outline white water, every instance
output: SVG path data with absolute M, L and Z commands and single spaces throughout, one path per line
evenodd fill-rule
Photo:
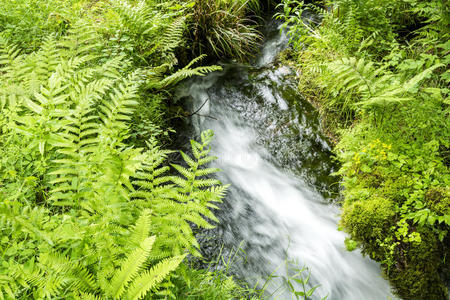
M 220 235 L 222 242 L 231 247 L 244 241 L 243 247 L 247 255 L 247 261 L 238 263 L 238 273 L 252 283 L 276 269 L 275 274 L 282 275 L 286 272 L 284 265 L 286 258 L 297 261 L 300 267 L 307 266 L 311 273 L 311 285 L 321 284 L 311 299 L 318 299 L 329 294 L 328 299 L 387 299 L 391 296 L 387 282 L 381 276 L 379 266 L 356 251 L 347 253 L 344 244 L 345 234 L 337 230 L 338 209 L 328 204 L 314 186 L 314 180 L 308 182 L 308 172 L 301 162 L 313 159 L 317 152 L 328 153 L 330 147 L 304 115 L 291 112 L 287 100 L 273 87 L 279 87 L 289 80 L 285 78 L 291 71 L 285 67 L 267 69 L 284 44 L 285 36 L 278 36 L 266 43 L 256 67 L 230 65 L 226 67 L 229 72 L 217 73 L 191 83 L 180 92 L 180 96 L 190 96 L 193 102 L 193 108 L 203 107 L 193 119 L 193 125 L 197 131 L 213 129 L 215 133 L 214 152 L 219 158 L 217 165 L 224 171 L 219 176 L 223 182 L 232 184 L 221 219 Z M 279 299 L 292 299 L 288 293 L 275 291 L 279 282 L 275 281 L 268 289 L 268 293 L 276 293 L 271 297 Z M 295 138 L 283 124 L 287 119 L 289 126 L 295 127 L 301 137 L 298 143 L 294 145 Z M 287 168 L 278 157 L 290 157 Z M 326 166 L 319 166 L 322 172 L 329 172 Z M 293 169 L 302 169 L 298 173 Z

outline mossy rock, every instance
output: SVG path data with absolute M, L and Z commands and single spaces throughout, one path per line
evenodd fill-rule
M 408 183 L 408 177 L 406 176 L 403 176 L 399 177 L 395 177 L 387 179 L 384 183 L 383 186 L 382 192 L 384 196 L 392 200 L 399 205 L 401 205 L 406 199 L 405 193 L 402 193 L 403 190 L 407 189 Z
M 427 229 L 421 229 L 417 231 L 421 234 L 422 241 L 418 243 L 409 244 L 402 249 L 397 257 L 397 263 L 394 267 L 390 269 L 387 275 L 393 286 L 397 294 L 404 299 L 413 300 L 443 300 L 447 299 L 448 291 L 440 275 L 444 271 L 443 256 L 442 250 L 434 234 Z
M 383 251 L 379 246 L 379 241 L 383 241 L 389 233 L 391 225 L 393 224 L 395 217 L 394 203 L 388 199 L 380 197 L 373 197 L 366 200 L 356 201 L 351 203 L 345 202 L 343 210 L 343 214 L 341 219 L 341 223 L 346 230 L 351 236 L 353 240 L 361 243 L 363 253 L 367 254 L 372 258 L 376 260 L 381 260 L 385 257 Z
M 450 213 L 450 188 L 447 188 L 439 187 L 437 188 L 429 189 L 425 195 L 425 198 L 427 202 L 430 206 L 431 210 L 435 212 L 439 215 L 449 215 Z
M 370 173 L 366 174 L 364 179 L 359 179 L 362 180 L 363 180 L 365 185 L 374 188 L 379 188 L 384 182 L 385 178 L 385 174 L 384 174 L 382 169 L 378 168 L 374 168 Z

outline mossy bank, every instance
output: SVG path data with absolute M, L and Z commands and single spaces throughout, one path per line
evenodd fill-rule
M 448 294 L 450 202 L 449 147 L 449 79 L 449 4 L 444 1 L 352 1 L 338 0 L 306 4 L 301 1 L 283 1 L 279 17 L 288 24 L 292 48 L 284 56 L 298 69 L 299 87 L 321 111 L 326 131 L 336 138 L 335 152 L 343 167 L 335 175 L 340 176 L 344 198 L 342 205 L 341 227 L 351 236 L 346 243 L 349 249 L 360 247 L 363 253 L 382 264 L 383 270 L 398 295 L 405 299 L 446 299 Z M 306 9 L 321 13 L 320 23 L 305 21 L 299 17 Z

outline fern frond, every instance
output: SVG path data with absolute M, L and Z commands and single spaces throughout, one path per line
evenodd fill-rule
M 212 174 L 217 173 L 221 171 L 221 169 L 217 168 L 205 168 L 203 169 L 199 169 L 195 171 L 195 176 L 198 177 L 207 176 Z M 203 165 L 208 163 L 216 159 L 217 158 L 213 157 L 209 159 L 200 159 L 198 163 L 199 165 Z
M 180 44 L 183 40 L 183 34 L 185 27 L 185 23 L 186 17 L 183 16 L 176 19 L 169 25 L 163 34 L 159 42 L 161 49 L 162 53 L 173 52 Z
M 82 20 L 78 20 L 68 31 L 68 35 L 64 36 L 60 44 L 65 51 L 64 56 L 69 57 L 84 56 L 90 60 L 95 59 L 97 55 L 94 53 L 99 53 L 100 46 L 100 39 L 94 27 L 87 23 Z
M 195 58 L 187 65 L 185 67 L 166 77 L 162 76 L 167 70 L 167 68 L 170 68 L 170 65 L 162 65 L 156 68 L 151 69 L 147 74 L 147 85 L 149 88 L 160 89 L 170 87 L 185 79 L 195 76 L 204 76 L 209 73 L 223 70 L 220 66 L 215 65 L 211 66 L 203 66 L 192 68 L 191 67 L 206 57 L 206 55 L 202 55 L 196 58 Z
M 14 45 L 11 44 L 6 41 L 6 39 L 1 36 L 0 37 L 0 74 L 11 74 L 12 72 L 12 67 L 17 64 L 17 60 L 20 59 L 20 50 L 18 46 Z
M 51 270 L 55 275 L 65 279 L 63 280 L 72 288 L 81 291 L 91 291 L 97 288 L 94 276 L 86 269 L 82 267 L 79 261 L 72 260 L 67 257 L 62 255 L 58 253 L 44 253 L 39 258 L 39 262 L 43 265 L 42 269 Z
M 188 67 L 184 67 L 183 69 L 179 70 L 176 72 L 167 77 L 159 84 L 158 88 L 165 88 L 173 85 L 185 79 L 195 76 L 204 76 L 211 72 L 220 71 L 222 70 L 222 67 L 218 66 L 200 66 L 202 67 L 197 67 L 193 69 L 189 69 Z
M 75 299 L 80 300 L 102 300 L 102 297 L 91 293 L 85 293 L 81 292 L 80 294 L 75 296 Z
M 48 36 L 43 42 L 41 49 L 39 51 L 32 54 L 27 57 L 24 62 L 25 64 L 21 77 L 25 80 L 25 86 L 27 86 L 31 93 L 35 92 L 39 87 L 39 85 L 47 81 L 55 71 L 61 60 L 61 54 L 58 49 L 58 42 L 54 36 Z M 34 74 L 33 78 L 26 76 L 30 73 Z
M 170 165 L 175 169 L 182 175 L 189 180 L 193 180 L 195 177 L 195 175 L 189 170 L 179 165 L 173 164 Z M 172 178 L 176 181 L 181 182 L 177 179 L 181 179 L 178 176 L 176 180 L 175 178 Z
M 171 272 L 176 269 L 186 256 L 187 255 L 181 255 L 175 257 L 163 260 L 155 266 L 150 269 L 151 270 L 146 271 L 134 280 L 129 289 L 126 295 L 126 299 L 131 299 L 135 300 L 143 298 L 147 293 L 159 283 L 164 280 L 167 275 Z
M 102 133 L 111 136 L 119 136 L 127 127 L 126 123 L 130 120 L 135 107 L 137 106 L 138 102 L 136 101 L 138 84 L 137 83 L 139 74 L 136 72 L 129 76 L 119 84 L 117 88 L 114 88 L 112 93 L 109 94 L 110 100 L 105 99 L 100 107 L 102 114 L 101 118 L 106 130 Z
M 130 243 L 133 245 L 138 246 L 148 237 L 150 233 L 151 217 L 151 211 L 147 209 L 145 209 L 141 214 L 132 229 L 131 235 L 129 239 Z
M 111 284 L 109 290 L 111 296 L 115 299 L 120 298 L 125 291 L 128 283 L 134 279 L 142 268 L 149 255 L 156 237 L 148 237 L 141 243 L 139 247 L 132 252 L 121 265 L 120 271 L 115 274 L 111 281 Z
M 218 185 L 222 183 L 219 180 L 215 179 L 197 179 L 193 184 L 194 187 L 209 187 L 214 185 Z
M 114 0 L 112 3 L 116 11 L 119 15 L 121 19 L 122 26 L 128 29 L 136 34 L 145 34 L 150 30 L 153 25 L 152 18 L 153 20 L 153 13 L 150 6 L 146 5 L 146 1 L 139 1 L 136 3 L 131 4 L 126 1 Z

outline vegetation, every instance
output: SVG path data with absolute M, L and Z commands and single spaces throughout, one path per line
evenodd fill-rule
M 207 165 L 215 159 L 210 153 L 211 131 L 203 132 L 199 141 L 191 141 L 191 153 L 180 152 L 184 165 L 170 164 L 164 144 L 170 140 L 170 118 L 188 115 L 170 99 L 174 88 L 182 80 L 220 70 L 220 66 L 200 64 L 208 59 L 223 58 L 245 61 L 255 52 L 262 38 L 258 30 L 257 17 L 270 1 L 240 0 L 69 0 L 4 0 L 0 5 L 0 299 L 149 299 L 160 298 L 223 299 L 264 297 L 265 289 L 250 289 L 223 270 L 194 269 L 190 259 L 202 256 L 192 227 L 210 229 L 218 220 L 213 214 L 228 188 L 212 177 L 218 170 Z M 404 0 L 388 1 L 333 0 L 306 4 L 302 1 L 284 0 L 280 5 L 280 15 L 288 29 L 293 50 L 290 54 L 300 73 L 300 88 L 322 111 L 327 129 L 336 139 L 336 153 L 343 166 L 336 174 L 341 176 L 344 196 L 341 226 L 351 237 L 345 242 L 348 248 L 360 247 L 364 253 L 380 263 L 398 294 L 405 299 L 444 299 L 448 296 L 450 203 L 449 148 L 449 91 L 450 28 L 449 3 L 443 0 Z M 296 298 L 308 299 L 317 287 L 309 287 L 309 276 L 289 262 L 286 276 L 280 278 Z M 301 13 L 308 8 L 321 16 L 320 22 L 304 20 Z M 295 290 L 294 283 L 300 284 L 303 290 Z
M 247 293 L 233 278 L 224 273 L 192 269 L 186 263 L 186 256 L 200 256 L 199 247 L 191 227 L 212 228 L 217 220 L 213 213 L 228 188 L 210 176 L 219 170 L 206 166 L 216 158 L 209 155 L 212 131 L 203 132 L 200 142 L 192 141 L 192 154 L 181 153 L 186 165 L 168 164 L 167 157 L 172 151 L 162 149 L 161 142 L 167 141 L 169 118 L 180 113 L 170 102 L 172 88 L 181 80 L 219 70 L 219 66 L 197 66 L 205 57 L 204 52 L 190 51 L 190 47 L 201 41 L 188 38 L 196 8 L 205 1 L 105 1 L 20 0 L 0 1 L 0 299 L 126 299 L 183 298 L 194 283 L 195 299 L 225 299 L 242 297 Z M 227 39 L 240 39 L 255 48 L 258 35 L 253 27 L 247 31 L 234 32 L 227 37 L 209 42 L 219 56 L 226 51 L 240 59 L 245 56 L 231 49 L 244 45 L 232 45 Z M 233 1 L 223 1 L 223 5 L 230 7 L 243 19 L 247 3 L 242 2 L 237 9 Z
M 253 54 L 259 48 L 259 42 L 262 38 L 256 27 L 257 23 L 253 20 L 247 17 L 250 11 L 257 13 L 260 9 L 259 1 L 251 0 L 221 1 L 208 0 L 206 1 L 196 1 L 194 6 L 193 21 L 195 29 L 193 34 L 195 43 L 194 52 L 213 54 L 222 57 L 236 58 L 240 60 L 244 60 Z
M 398 294 L 405 299 L 446 299 L 449 268 L 450 185 L 449 164 L 449 106 L 450 18 L 448 1 L 397 0 L 393 1 L 376 0 L 372 1 L 346 0 L 325 1 L 308 4 L 298 1 L 285 0 L 280 6 L 282 13 L 278 14 L 288 28 L 293 49 L 290 54 L 301 75 L 299 86 L 321 110 L 326 128 L 337 140 L 336 153 L 343 166 L 336 174 L 341 176 L 344 197 L 341 222 L 342 228 L 351 235 L 346 244 L 352 249 L 358 245 L 366 255 L 381 263 L 384 271 Z M 318 24 L 300 17 L 305 9 L 320 13 L 321 19 Z

